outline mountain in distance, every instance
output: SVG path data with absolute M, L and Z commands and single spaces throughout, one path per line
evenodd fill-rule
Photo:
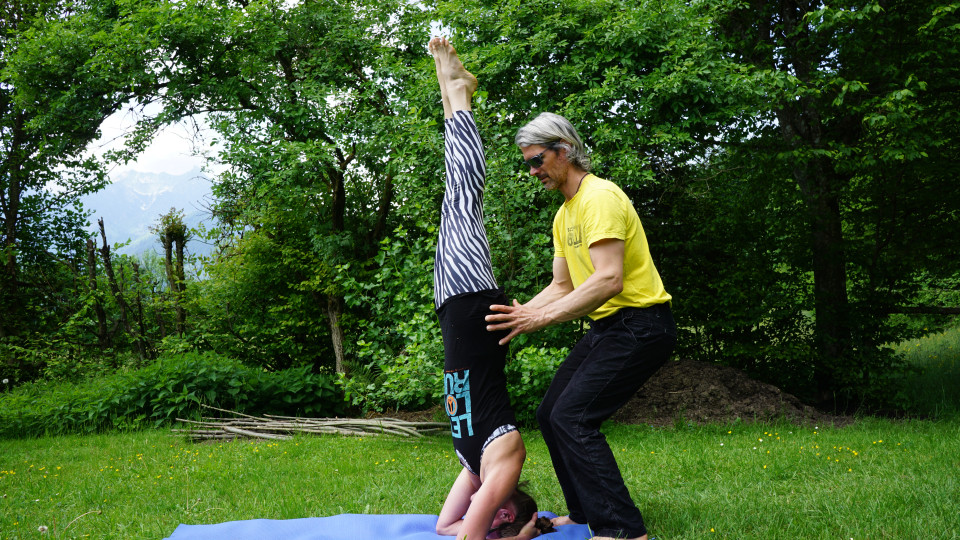
M 162 253 L 162 247 L 156 234 L 149 230 L 158 223 L 160 217 L 174 208 L 183 212 L 184 220 L 188 228 L 194 228 L 203 223 L 210 227 L 212 219 L 207 208 L 211 202 L 211 180 L 197 169 L 180 175 L 129 170 L 111 175 L 112 183 L 99 192 L 85 196 L 81 200 L 85 209 L 91 211 L 89 230 L 95 232 L 97 246 L 101 245 L 97 220 L 103 218 L 108 243 L 112 246 L 120 242 L 130 242 L 117 252 L 131 255 L 140 255 L 148 251 Z M 187 252 L 193 254 L 208 254 L 212 247 L 195 238 L 186 243 Z

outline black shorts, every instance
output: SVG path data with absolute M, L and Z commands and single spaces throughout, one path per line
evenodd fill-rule
M 489 289 L 480 292 L 458 295 L 449 299 L 437 310 L 444 342 L 444 406 L 450 420 L 454 447 L 462 464 L 473 473 L 479 475 L 482 454 L 487 445 L 498 437 L 516 429 L 516 422 L 507 391 L 504 370 L 508 347 L 498 343 L 508 332 L 487 332 L 485 319 L 491 304 L 507 304 L 507 298 L 501 289 Z

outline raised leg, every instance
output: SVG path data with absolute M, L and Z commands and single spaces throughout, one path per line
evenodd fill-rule
M 446 182 L 435 261 L 435 303 L 438 308 L 448 299 L 454 296 L 499 288 L 492 272 L 492 263 L 483 217 L 483 197 L 486 169 L 483 148 L 471 108 L 472 96 L 477 87 L 477 79 L 465 69 L 452 45 L 444 38 L 433 38 L 428 46 L 434 57 L 444 108 Z

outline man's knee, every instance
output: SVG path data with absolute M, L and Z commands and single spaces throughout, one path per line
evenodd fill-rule
M 562 403 L 554 403 L 549 406 L 541 403 L 536 412 L 536 417 L 541 430 L 547 430 L 551 432 L 557 432 L 569 427 L 570 423 L 575 421 L 575 415 L 564 407 Z
M 552 409 L 543 402 L 542 401 L 536 410 L 536 418 L 539 425 L 542 431 L 551 429 L 550 419 L 551 411 Z
M 582 416 L 582 412 L 572 408 L 564 406 L 562 403 L 558 403 L 548 411 L 544 419 L 540 420 L 542 427 L 544 420 L 555 435 L 568 438 L 573 437 L 578 437 L 582 430 L 580 425 Z

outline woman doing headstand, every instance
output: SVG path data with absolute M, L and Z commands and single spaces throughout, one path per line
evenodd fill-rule
M 446 38 L 432 38 L 428 46 L 434 57 L 444 110 L 446 179 L 435 265 L 435 303 L 444 342 L 444 384 L 445 408 L 450 420 L 455 450 L 463 468 L 451 488 L 439 516 L 436 533 L 456 536 L 458 540 L 497 537 L 533 538 L 538 535 L 535 502 L 517 487 L 526 452 L 509 402 L 504 371 L 507 348 L 498 344 L 503 335 L 486 331 L 485 318 L 491 304 L 506 303 L 506 297 L 495 281 L 483 219 L 483 194 L 485 182 L 485 157 L 472 113 L 472 96 L 478 85 L 476 78 L 465 69 L 455 50 Z

